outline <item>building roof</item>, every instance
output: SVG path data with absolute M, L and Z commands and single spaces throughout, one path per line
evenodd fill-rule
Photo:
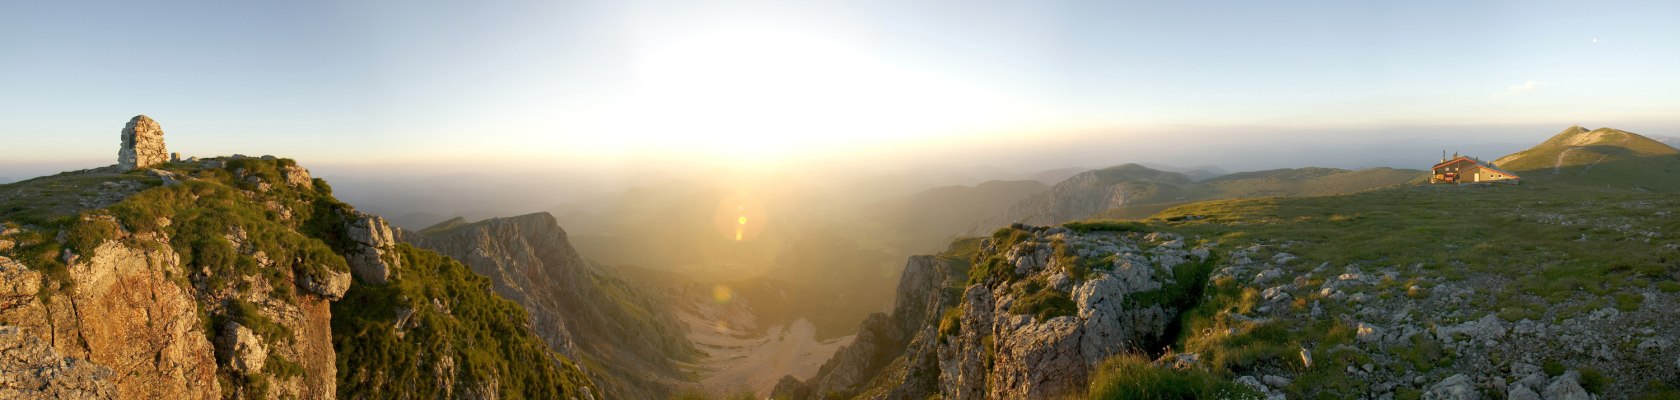
M 1432 170 L 1444 166 L 1461 162 L 1469 162 L 1474 164 L 1478 167 L 1496 172 L 1516 178 L 1520 178 L 1520 176 L 1516 174 L 1498 168 L 1487 162 L 1468 156 L 1458 156 L 1458 157 L 1433 165 Z

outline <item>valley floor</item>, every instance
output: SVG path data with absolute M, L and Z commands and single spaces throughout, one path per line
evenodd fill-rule
M 856 335 L 827 340 L 818 340 L 815 324 L 803 318 L 784 324 L 775 324 L 761 331 L 750 307 L 743 302 L 721 302 L 698 296 L 688 296 L 679 307 L 678 318 L 688 331 L 691 342 L 706 355 L 696 363 L 683 366 L 706 391 L 719 396 L 749 391 L 766 395 L 783 376 L 806 379 L 816 374 L 819 368 L 841 347 L 851 343 Z

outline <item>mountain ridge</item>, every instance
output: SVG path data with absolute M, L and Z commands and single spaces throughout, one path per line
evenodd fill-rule
M 671 396 L 670 383 L 681 379 L 677 362 L 692 360 L 697 352 L 683 336 L 683 329 L 661 305 L 607 269 L 588 264 L 568 242 L 566 232 L 549 212 L 539 212 L 512 217 L 494 218 L 469 223 L 459 217 L 418 232 L 405 232 L 401 240 L 456 258 L 493 282 L 496 292 L 522 305 L 529 313 L 533 327 L 554 349 L 572 358 L 587 360 L 600 367 L 590 371 L 593 379 L 604 386 L 609 397 L 622 398 Z
M 1501 157 L 1493 162 L 1497 166 L 1520 174 L 1526 180 L 1556 184 L 1599 187 L 1635 187 L 1644 190 L 1673 191 L 1680 190 L 1680 179 L 1672 179 L 1672 174 L 1680 174 L 1680 150 L 1648 137 L 1636 133 L 1605 127 L 1590 130 L 1577 125 L 1568 128 L 1533 147 Z M 1668 175 L 1669 179 L 1653 178 Z

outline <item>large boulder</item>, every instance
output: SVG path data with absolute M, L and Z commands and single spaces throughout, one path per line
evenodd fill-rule
M 238 323 L 230 321 L 224 325 L 222 332 L 222 351 L 228 359 L 228 365 L 237 371 L 248 374 L 255 373 L 262 370 L 268 355 L 268 348 L 252 330 Z
M 376 215 L 354 212 L 347 230 L 348 237 L 353 243 L 346 260 L 356 276 L 364 281 L 374 284 L 384 284 L 389 282 L 392 271 L 401 265 L 395 251 L 396 242 L 393 236 L 393 230 L 384 218 Z
M 1589 393 L 1579 384 L 1580 376 L 1579 372 L 1571 370 L 1553 379 L 1543 392 L 1542 397 L 1547 400 L 1592 400 L 1596 398 Z
M 1456 374 L 1430 387 L 1421 397 L 1425 400 L 1477 400 L 1481 398 L 1480 394 L 1475 388 L 1474 382 L 1465 374 Z

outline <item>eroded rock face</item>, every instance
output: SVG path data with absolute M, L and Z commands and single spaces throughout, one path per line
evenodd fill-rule
M 55 297 L 53 304 L 68 303 L 70 314 L 61 314 L 57 307 L 51 311 L 54 327 L 67 326 L 76 330 L 75 336 L 55 335 L 54 347 L 73 356 L 84 357 L 95 363 L 108 366 L 121 378 L 116 388 L 122 398 L 212 399 L 221 397 L 221 390 L 215 378 L 217 366 L 212 345 L 198 327 L 202 326 L 195 300 L 190 293 L 167 276 L 181 274 L 179 256 L 165 248 L 132 248 L 115 241 L 106 241 L 89 256 L 78 258 L 68 266 L 69 275 L 76 284 L 74 292 Z
M 5 371 L 0 377 L 0 399 L 107 399 L 116 398 L 117 392 L 111 369 L 84 360 L 60 356 L 53 348 L 36 336 L 16 326 L 0 326 L 0 371 Z
M 119 152 L 118 163 L 124 170 L 149 167 L 168 162 L 169 154 L 164 144 L 163 137 L 163 131 L 158 123 L 145 115 L 140 115 L 132 118 L 125 126 L 122 131 L 122 146 Z
M 395 253 L 396 242 L 389 224 L 380 216 L 356 212 L 347 230 L 349 238 L 357 245 L 346 258 L 354 274 L 364 281 L 375 284 L 384 284 L 389 282 L 391 271 L 400 265 Z

